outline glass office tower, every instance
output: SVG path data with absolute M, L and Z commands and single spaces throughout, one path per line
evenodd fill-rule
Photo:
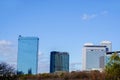
M 59 72 L 69 72 L 69 54 L 66 52 L 62 52 L 52 51 L 50 55 L 50 73 Z
M 29 74 L 37 74 L 38 64 L 38 52 L 39 38 L 37 37 L 25 37 L 19 36 L 18 41 L 18 58 L 17 67 L 18 73 Z

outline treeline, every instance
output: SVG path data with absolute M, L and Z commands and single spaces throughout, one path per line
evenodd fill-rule
M 1 75 L 0 80 L 120 80 L 120 78 L 114 78 L 114 76 L 110 75 L 112 76 L 107 76 L 109 75 L 105 72 L 104 71 L 102 72 L 95 70 L 93 71 L 81 71 L 77 72 L 73 71 L 68 73 L 52 73 L 54 74 L 46 73 L 34 75 L 28 74 L 24 75 L 20 75 L 6 76 L 2 76 Z
M 106 80 L 105 73 L 104 72 L 100 72 L 95 70 L 96 71 L 88 71 L 90 72 L 86 71 L 74 72 L 75 71 L 68 73 L 62 73 L 56 74 L 58 73 L 49 74 L 51 73 L 46 73 L 35 75 L 23 75 L 19 76 L 19 80 Z

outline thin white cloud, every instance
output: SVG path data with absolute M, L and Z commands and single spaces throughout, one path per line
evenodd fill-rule
M 90 17 L 86 14 L 83 14 L 82 17 L 83 20 L 88 20 L 89 18 Z
M 9 47 L 13 44 L 9 41 L 4 40 L 0 40 L 0 53 L 4 54 L 5 53 L 11 50 L 11 47 Z
M 14 64 L 15 66 L 17 59 L 17 51 L 13 45 L 11 41 L 4 40 L 0 40 L 0 56 L 1 56 L 0 60 L 1 62 L 5 62 L 9 64 Z
M 94 14 L 96 13 L 91 14 L 85 13 L 81 16 L 81 19 L 84 20 L 84 21 L 93 19 L 99 16 L 107 15 L 108 13 L 108 11 L 104 10 L 106 11 L 99 12 L 101 13 L 98 13 Z
M 83 14 L 82 16 L 82 20 L 89 20 L 94 18 L 97 17 L 97 14 L 90 14 L 92 15 L 87 14 Z
M 49 61 L 50 63 L 49 55 L 47 54 L 45 54 L 41 52 L 39 52 L 39 56 L 38 59 L 39 57 L 38 64 L 38 73 L 48 73 L 49 71 Z
M 0 45 L 3 45 L 1 46 L 6 45 L 11 45 L 11 42 L 9 41 L 4 40 L 0 40 Z
M 11 53 L 12 49 L 12 46 L 11 48 L 12 44 L 10 41 L 2 40 L 0 40 L 0 55 L 5 55 Z

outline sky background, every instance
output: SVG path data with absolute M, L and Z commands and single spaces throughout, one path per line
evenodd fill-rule
M 72 71 L 81 70 L 82 54 L 82 49 L 83 45 L 87 42 L 91 42 L 95 44 L 99 45 L 101 41 L 106 40 L 112 41 L 112 45 L 113 51 L 118 50 L 120 50 L 120 37 L 119 39 L 120 33 L 120 0 L 0 0 L 0 62 L 5 62 L 10 64 L 16 67 L 17 63 L 17 55 L 18 37 L 19 35 L 26 36 L 35 36 L 39 37 L 39 71 L 37 72 L 42 73 L 49 72 L 49 64 L 50 52 L 55 50 L 56 51 L 62 51 L 69 52 L 70 58 L 70 71 Z

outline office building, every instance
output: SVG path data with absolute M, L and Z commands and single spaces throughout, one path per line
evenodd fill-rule
M 92 70 L 102 70 L 103 69 L 105 65 L 105 61 L 104 61 L 106 53 L 106 46 L 98 45 L 93 45 L 92 43 L 88 43 L 84 45 L 82 53 L 83 60 L 82 63 L 82 69 L 85 70 L 89 70 L 87 71 Z
M 103 41 L 102 40 L 101 45 L 108 47 L 106 48 L 107 50 L 105 51 L 110 52 L 112 51 L 112 43 L 109 41 Z
M 50 73 L 59 72 L 69 72 L 69 54 L 66 52 L 64 52 L 52 51 L 50 55 Z
M 38 64 L 38 52 L 39 38 L 37 37 L 27 37 L 19 36 L 18 41 L 18 58 L 17 56 L 18 59 L 17 64 L 17 68 L 18 74 L 22 74 L 20 73 L 27 74 L 37 74 Z
M 112 50 L 112 42 L 105 40 L 106 41 L 102 41 L 101 44 L 102 45 L 107 47 L 106 50 L 105 62 L 105 66 L 107 64 L 111 56 L 111 54 L 107 54 L 107 52 L 111 52 Z

